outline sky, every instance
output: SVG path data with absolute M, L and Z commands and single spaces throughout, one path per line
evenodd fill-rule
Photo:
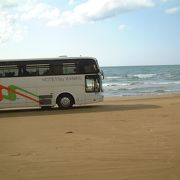
M 180 64 L 180 0 L 0 0 L 0 60 L 4 59 L 56 57 L 65 55 L 70 56 L 90 56 L 98 59 L 100 66 L 122 66 L 145 65 L 157 65 Z

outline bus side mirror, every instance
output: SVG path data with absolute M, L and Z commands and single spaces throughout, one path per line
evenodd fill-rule
M 102 69 L 101 71 L 101 75 L 103 80 L 104 80 L 104 73 Z

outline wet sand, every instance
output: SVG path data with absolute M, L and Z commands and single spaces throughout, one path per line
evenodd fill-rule
M 22 110 L 0 111 L 0 179 L 4 180 L 99 180 L 173 180 L 180 179 L 180 95 L 168 95 L 170 96 L 118 98 L 107 98 L 103 103 L 82 107 L 78 107 L 68 110 L 59 110 L 55 109 L 44 111 L 35 109 L 27 110 Z

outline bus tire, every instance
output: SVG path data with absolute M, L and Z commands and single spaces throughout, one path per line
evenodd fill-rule
M 74 99 L 73 96 L 67 93 L 62 93 L 64 94 L 60 94 L 57 98 L 56 102 L 59 108 L 64 109 L 68 109 L 72 107 L 74 103 Z

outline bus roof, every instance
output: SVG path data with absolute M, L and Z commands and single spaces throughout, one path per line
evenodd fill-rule
M 39 61 L 39 62 L 43 61 L 41 62 L 46 61 L 46 62 L 51 61 L 56 61 L 63 60 L 61 61 L 72 60 L 95 60 L 96 62 L 96 58 L 92 57 L 86 57 L 84 56 L 76 57 L 60 56 L 59 57 L 55 57 L 51 58 L 52 57 L 46 58 L 33 58 L 17 59 L 0 59 L 0 64 L 3 63 L 1 64 L 6 63 L 4 64 L 8 63 L 12 63 L 10 62 L 15 63 L 13 62 L 22 63 L 31 62 L 35 62 Z

